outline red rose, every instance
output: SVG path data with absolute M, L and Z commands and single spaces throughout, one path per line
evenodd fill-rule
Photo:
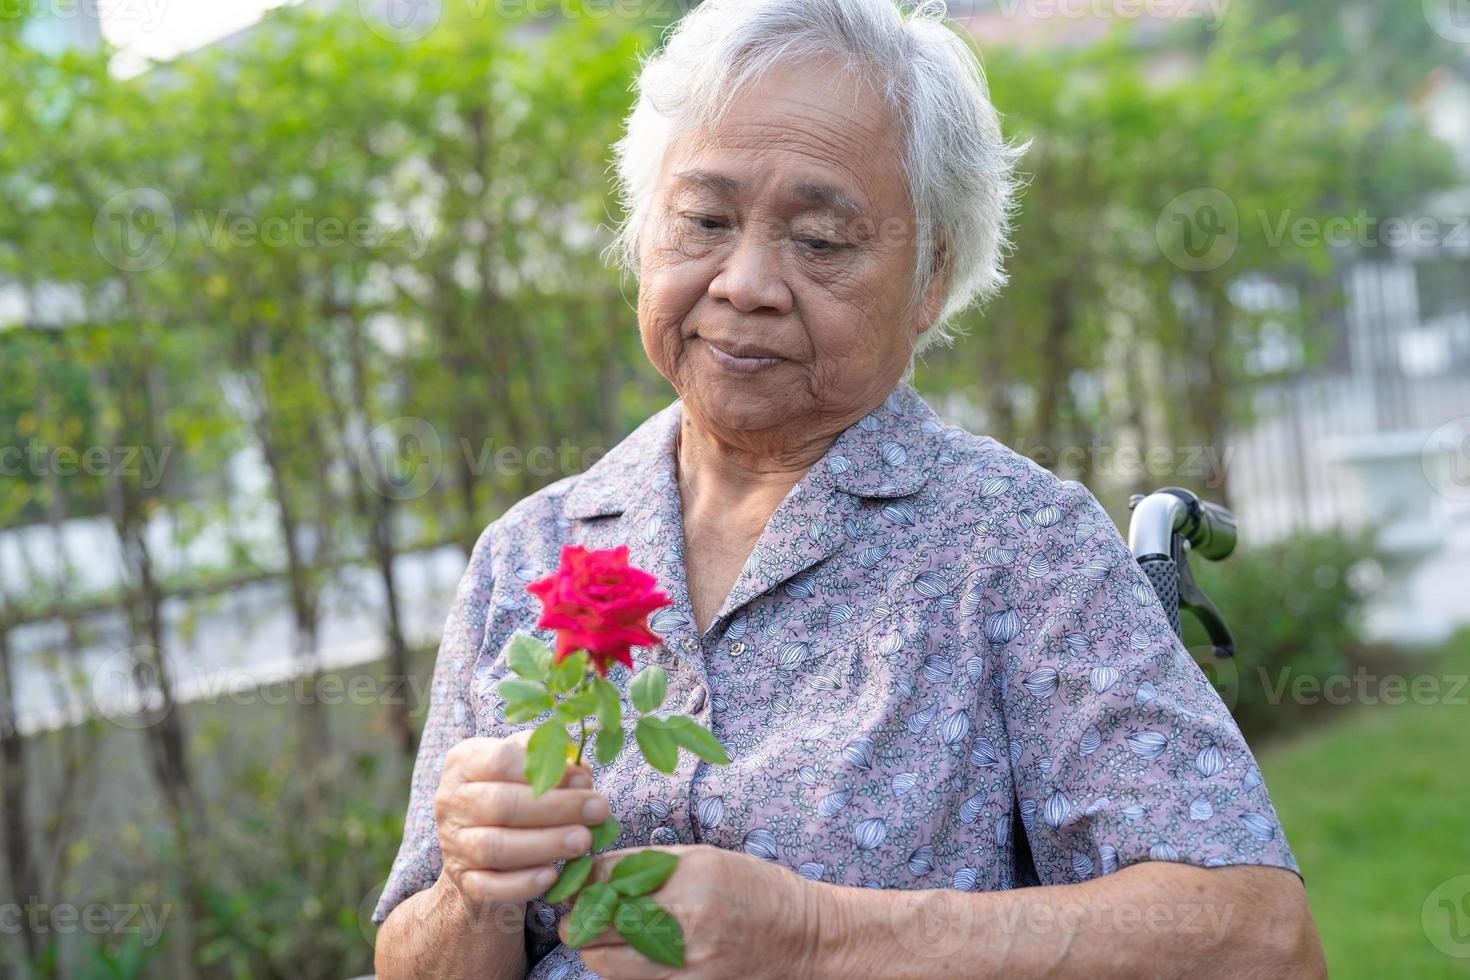
M 610 550 L 588 550 L 580 546 L 563 545 L 557 572 L 525 587 L 542 601 L 543 611 L 537 626 L 557 631 L 556 663 L 577 649 L 586 649 L 596 670 L 604 677 L 614 661 L 633 668 L 629 647 L 657 645 L 662 640 L 647 627 L 647 617 L 652 611 L 672 604 L 671 598 L 657 588 L 657 579 L 648 572 L 628 564 L 626 544 Z

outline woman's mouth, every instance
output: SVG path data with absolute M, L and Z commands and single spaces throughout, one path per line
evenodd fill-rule
M 741 373 L 755 373 L 772 367 L 782 362 L 784 358 L 773 356 L 742 356 L 724 349 L 710 341 L 704 340 L 713 358 L 720 366 L 728 370 Z

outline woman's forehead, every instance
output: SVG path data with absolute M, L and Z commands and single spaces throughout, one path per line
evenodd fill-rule
M 659 185 L 671 195 L 688 194 L 742 204 L 771 204 L 793 212 L 821 212 L 852 220 L 877 218 L 905 211 L 907 202 L 898 150 L 886 141 L 833 140 L 814 133 L 762 134 L 746 139 L 724 133 L 679 141 L 671 147 Z
M 852 218 L 869 217 L 869 208 L 863 202 L 861 193 L 847 189 L 846 182 L 829 175 L 815 176 L 796 175 L 773 181 L 768 190 L 784 201 L 801 206 L 806 210 L 821 210 Z M 737 200 L 749 200 L 759 191 L 746 181 L 729 173 L 698 167 L 681 168 L 670 176 L 670 183 L 674 190 L 694 189 Z

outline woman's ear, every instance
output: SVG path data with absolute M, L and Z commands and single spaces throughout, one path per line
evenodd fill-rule
M 935 246 L 934 267 L 939 270 L 923 294 L 920 305 L 917 334 L 922 334 L 931 328 L 937 320 L 943 307 L 944 298 L 951 275 L 948 250 L 942 237 Z

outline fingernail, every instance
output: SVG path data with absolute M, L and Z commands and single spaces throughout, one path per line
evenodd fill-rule
M 583 804 L 582 812 L 585 819 L 599 819 L 605 816 L 606 810 L 606 806 L 603 800 L 598 797 L 592 797 Z
M 537 873 L 535 877 L 535 884 L 539 887 L 545 887 L 550 885 L 556 877 L 556 873 L 555 869 L 548 868 Z
M 564 839 L 567 849 L 576 852 L 584 850 L 590 845 L 590 836 L 587 831 L 581 828 L 574 828 L 565 835 Z

